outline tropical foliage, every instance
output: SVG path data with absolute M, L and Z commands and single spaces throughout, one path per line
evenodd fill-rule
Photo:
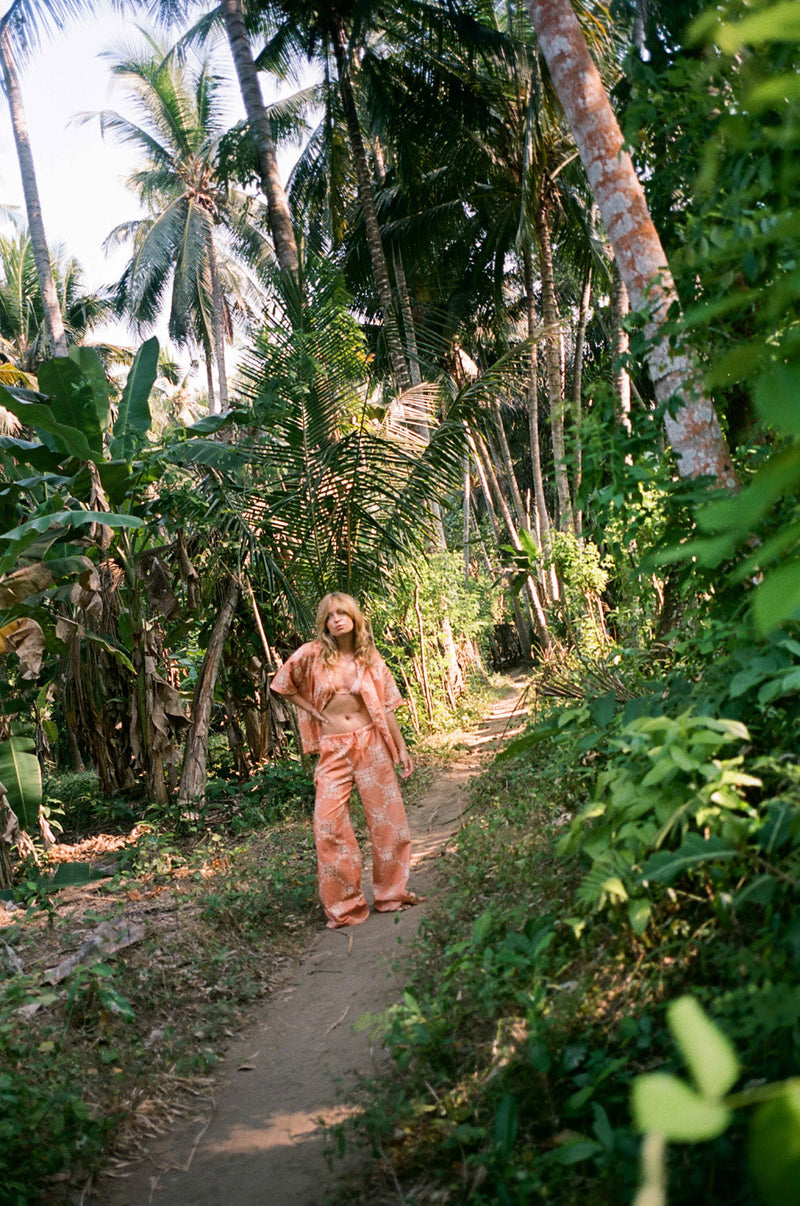
M 217 178 L 218 144 L 224 131 L 221 80 L 204 61 L 192 70 L 150 37 L 144 37 L 144 49 L 129 48 L 112 57 L 111 73 L 128 87 L 139 121 L 134 121 L 110 110 L 100 114 L 101 129 L 121 141 L 135 145 L 143 155 L 143 165 L 128 183 L 149 216 L 121 224 L 108 235 L 107 246 L 132 241 L 134 255 L 114 291 L 118 312 L 130 315 L 140 329 L 156 322 L 169 297 L 168 331 L 178 347 L 193 344 L 202 348 L 208 370 L 210 410 L 229 409 L 224 347 L 232 335 L 234 315 L 243 323 L 251 317 L 259 294 L 254 282 L 269 263 L 270 253 L 260 226 L 262 205 L 233 186 L 223 188 Z M 243 270 L 244 264 L 254 269 L 253 280 Z M 216 367 L 216 394 L 211 367 Z
M 391 1156 L 401 1193 L 421 1177 L 421 1202 L 618 1201 L 637 1192 L 637 1130 L 647 1134 L 640 1204 L 682 1201 L 784 1201 L 796 1170 L 796 905 L 799 843 L 796 739 L 800 652 L 797 249 L 799 199 L 796 4 L 615 6 L 535 0 L 529 5 L 424 1 L 322 6 L 229 0 L 214 10 L 159 5 L 172 37 L 145 32 L 107 58 L 120 101 L 99 123 L 142 156 L 129 184 L 144 213 L 107 236 L 133 248 L 113 301 L 138 334 L 123 371 L 87 344 L 107 293 L 86 294 L 75 261 L 47 251 L 43 228 L 0 236 L 0 657 L 0 878 L 5 894 L 52 905 L 47 865 L 61 823 L 100 824 L 91 790 L 59 811 L 59 775 L 93 776 L 105 823 L 144 823 L 153 861 L 167 838 L 191 841 L 219 798 L 231 804 L 227 838 L 267 829 L 295 803 L 305 817 L 308 789 L 291 721 L 268 685 L 281 659 L 309 634 L 315 599 L 337 587 L 365 600 L 379 645 L 409 700 L 409 741 L 453 723 L 483 669 L 519 657 L 537 669 L 536 721 L 486 780 L 485 807 L 461 836 L 449 915 L 424 935 L 413 985 L 386 1025 L 396 1067 L 360 1123 Z M 153 419 L 167 374 L 153 329 L 164 318 L 179 355 L 201 353 L 208 389 L 185 378 L 178 407 Z M 20 130 L 26 22 L 36 6 L 13 3 L 0 21 L 7 92 Z M 103 1137 L 65 1089 L 64 1134 L 94 1150 Z M 235 72 L 212 37 L 224 24 L 248 120 L 228 116 L 225 85 Z M 110 986 L 85 976 L 73 993 L 125 1012 Z M 645 247 L 637 274 L 621 215 L 635 213 Z M 301 146 L 285 191 L 277 175 L 276 147 Z M 257 74 L 298 91 L 265 106 Z M 0 1089 L 19 1117 L 28 1090 L 13 1080 Z M 73 4 L 42 6 L 44 26 L 77 14 Z M 68 1168 L 70 1138 L 44 1172 Z M 683 1146 L 665 1174 L 664 1137 Z M 691 1077 L 676 1074 L 668 1030 Z M 769 1158 L 776 1128 L 790 1156 Z M 20 163 L 31 179 L 30 149 L 18 138 Z M 208 915 L 232 908 L 221 892 Z
M 39 363 L 47 357 L 47 335 L 37 281 L 36 270 L 30 236 L 24 230 L 0 237 L 0 355 L 2 359 L 2 379 L 9 384 L 35 384 L 34 376 Z M 87 293 L 83 288 L 81 267 L 74 258 L 57 259 L 53 266 L 53 276 L 69 343 L 74 344 L 85 342 L 91 331 L 109 315 L 112 304 L 107 296 L 97 293 Z

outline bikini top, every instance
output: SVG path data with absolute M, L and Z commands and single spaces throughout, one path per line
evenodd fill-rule
M 349 688 L 345 688 L 337 687 L 333 678 L 333 674 L 328 666 L 328 672 L 330 676 L 333 687 L 333 693 L 336 695 L 350 695 L 355 696 L 360 694 L 364 671 L 364 666 L 361 664 L 357 664 L 357 670 L 355 680 Z

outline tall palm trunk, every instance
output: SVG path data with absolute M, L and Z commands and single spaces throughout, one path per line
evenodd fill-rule
M 422 377 L 419 358 L 419 352 L 410 297 L 401 254 L 397 247 L 393 252 L 393 268 L 398 291 L 410 372 L 412 385 L 420 384 Z
M 582 429 L 582 375 L 585 341 L 590 311 L 592 288 L 592 271 L 590 266 L 586 273 L 582 290 L 575 342 L 572 381 L 572 393 L 573 419 L 576 433 L 574 486 L 576 498 L 580 495 L 582 480 L 583 454 Z M 580 537 L 582 533 L 582 512 L 576 509 L 575 517 L 576 535 Z
M 402 321 L 402 334 L 412 387 L 419 385 L 422 379 L 417 341 L 409 291 L 401 253 L 395 244 L 392 248 L 392 265 Z M 387 174 L 385 158 L 380 140 L 377 136 L 373 141 L 373 149 L 376 177 L 379 184 L 383 184 Z
M 623 358 L 628 349 L 629 341 L 624 325 L 624 320 L 630 309 L 628 295 L 616 261 L 612 261 L 611 309 L 612 321 L 612 343 L 613 361 L 612 378 L 617 418 L 621 426 L 630 434 L 632 429 L 630 416 L 631 402 L 630 376 L 624 366 Z
M 547 330 L 545 337 L 545 362 L 556 489 L 560 525 L 565 531 L 575 528 L 567 471 L 564 432 L 565 405 L 561 356 L 561 336 L 558 326 L 559 315 L 556 295 L 550 223 L 546 203 L 542 202 L 534 208 L 534 222 L 539 250 L 542 302 L 542 317 Z
M 503 472 L 508 483 L 509 493 L 514 506 L 518 527 L 523 529 L 527 524 L 527 518 L 526 511 L 519 488 L 503 419 L 500 403 L 495 401 L 492 406 L 495 427 Z
M 217 367 L 217 377 L 219 397 L 219 413 L 226 414 L 229 408 L 225 357 L 225 317 L 224 300 L 219 278 L 218 264 L 214 246 L 212 228 L 208 230 L 208 252 L 212 294 L 214 345 L 214 356 Z
M 479 436 L 473 436 L 467 428 L 468 442 L 471 448 L 485 494 L 491 489 L 494 493 L 495 501 L 504 521 L 510 542 L 516 552 L 522 552 L 522 546 L 514 519 L 499 483 L 490 455 L 483 444 Z M 548 649 L 552 644 L 538 588 L 532 576 L 527 575 L 525 587 L 532 625 L 543 648 Z
M 464 461 L 463 478 L 462 511 L 462 532 L 464 575 L 465 584 L 469 582 L 471 557 L 470 542 L 471 481 L 469 458 L 465 457 Z
M 407 380 L 412 387 L 418 386 L 422 380 L 411 304 L 401 255 L 398 248 L 393 248 L 393 265 L 403 321 L 403 330 L 408 358 L 402 348 L 402 342 L 399 338 L 403 367 L 408 370 Z M 447 666 L 447 684 L 451 698 L 461 693 L 464 684 L 446 600 L 443 597 L 441 635 Z M 431 499 L 429 505 L 433 526 L 435 545 L 442 553 L 447 551 L 446 534 L 438 501 Z M 380 141 L 376 138 L 374 145 L 376 172 L 379 182 L 386 178 L 385 161 Z M 415 425 L 427 445 L 430 441 L 430 426 L 424 420 Z M 383 252 L 383 244 L 378 230 L 379 247 Z M 375 205 L 370 184 L 369 197 Z M 391 288 L 389 294 L 389 304 L 392 304 Z M 391 316 L 394 322 L 395 312 L 392 307 Z
M 676 412 L 664 416 L 667 434 L 676 456 L 678 470 L 682 477 L 713 476 L 719 485 L 735 486 L 737 481 L 713 405 L 703 394 L 699 371 L 689 350 L 680 346 L 672 348 L 662 330 L 670 310 L 679 301 L 665 254 L 651 218 L 644 195 L 605 90 L 569 0 L 528 0 L 530 16 L 555 89 L 571 128 L 634 310 L 649 310 L 650 317 L 645 329 L 651 340 L 648 364 L 657 399 L 662 403 L 677 395 L 682 400 Z
M 223 0 L 222 9 L 227 35 L 253 142 L 255 146 L 262 190 L 267 201 L 269 224 L 279 265 L 283 271 L 296 276 L 298 269 L 298 253 L 289 206 L 278 168 L 276 150 L 244 21 L 241 0 Z
M 209 414 L 214 414 L 219 413 L 219 407 L 217 401 L 213 370 L 213 357 L 210 344 L 207 339 L 203 339 L 203 355 L 206 371 L 208 398 L 208 404 Z
M 502 543 L 501 531 L 485 469 L 478 450 L 469 428 L 465 424 L 465 433 L 472 455 L 494 538 L 495 545 L 498 549 Z M 531 645 L 530 628 L 524 617 L 518 594 L 513 594 L 513 610 L 520 650 L 525 657 Z M 481 548 L 484 556 L 486 573 L 491 577 L 495 577 L 495 571 L 489 562 L 487 553 L 481 540 Z M 475 529 L 480 535 L 480 529 L 476 515 Z
M 9 106 L 23 189 L 29 231 L 43 307 L 47 334 L 53 356 L 66 357 L 68 353 L 66 334 L 54 280 L 44 226 L 33 158 L 12 41 L 7 28 L 3 24 L 0 28 L 0 58 Z
M 546 502 L 541 464 L 541 454 L 539 432 L 538 397 L 538 345 L 532 341 L 530 356 L 530 374 L 528 395 L 529 429 L 532 473 L 536 506 L 543 535 L 550 530 L 550 519 Z M 526 247 L 523 253 L 523 265 L 526 300 L 527 337 L 531 340 L 535 339 L 537 327 L 537 317 L 535 309 L 533 264 L 530 248 Z
M 372 268 L 378 293 L 392 368 L 397 384 L 401 390 L 410 389 L 411 383 L 397 321 L 387 263 L 378 220 L 365 145 L 360 126 L 352 83 L 346 32 L 343 23 L 339 21 L 334 47 L 339 81 L 339 87 L 356 178 L 358 198 L 364 221 Z
M 541 453 L 539 429 L 538 378 L 538 345 L 532 342 L 530 356 L 530 374 L 528 390 L 529 433 L 535 506 L 538 522 L 539 537 L 545 556 L 549 561 L 551 521 L 546 500 L 541 463 Z M 526 300 L 527 337 L 532 341 L 536 338 L 537 326 L 534 292 L 534 278 L 531 248 L 527 245 L 523 251 L 523 269 Z M 558 598 L 558 582 L 553 566 L 544 579 L 546 595 L 551 601 Z

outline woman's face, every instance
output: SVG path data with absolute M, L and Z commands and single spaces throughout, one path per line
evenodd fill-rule
M 326 621 L 326 631 L 334 638 L 341 637 L 353 632 L 355 626 L 354 621 L 350 614 L 339 605 L 334 604 L 328 614 Z

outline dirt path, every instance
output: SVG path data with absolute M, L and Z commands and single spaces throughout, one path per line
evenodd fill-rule
M 435 891 L 437 865 L 467 806 L 465 787 L 485 756 L 522 727 L 520 689 L 512 689 L 475 731 L 462 736 L 467 752 L 437 776 L 420 801 L 408 809 L 413 839 L 411 888 L 428 897 L 428 902 L 400 914 L 372 914 L 364 925 L 340 931 L 321 930 L 288 980 L 259 1011 L 245 1035 L 233 1042 L 219 1072 L 214 1098 L 198 1117 L 182 1121 L 153 1144 L 146 1158 L 122 1180 L 105 1178 L 96 1198 L 104 1206 L 297 1206 L 320 1206 L 342 1165 L 330 1172 L 324 1158 L 324 1126 L 347 1116 L 347 1088 L 357 1073 L 368 1074 L 384 1058 L 366 1030 L 354 1031 L 354 1024 L 365 1014 L 379 1014 L 396 997 L 398 986 L 392 966 L 416 932 Z

